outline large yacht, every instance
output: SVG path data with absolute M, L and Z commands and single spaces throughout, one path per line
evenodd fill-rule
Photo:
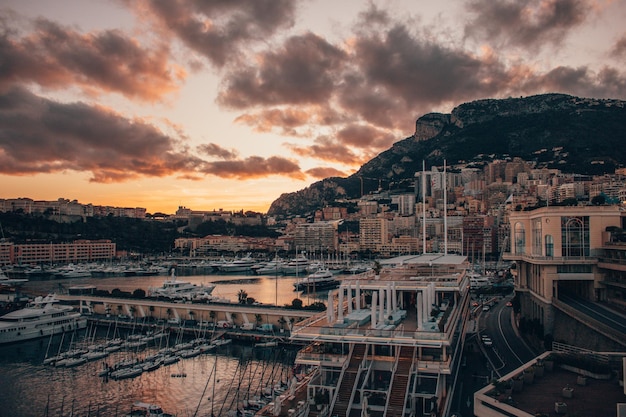
M 258 262 L 252 258 L 251 254 L 247 254 L 246 256 L 232 260 L 223 264 L 218 267 L 219 271 L 227 273 L 240 272 L 248 272 L 252 271 L 252 267 Z
M 51 294 L 45 297 L 36 297 L 34 301 L 24 308 L 6 314 L 0 318 L 0 344 L 16 342 L 28 340 L 60 333 L 67 331 L 86 328 L 87 320 L 80 313 L 70 306 L 60 305 L 54 294 Z
M 418 417 L 448 415 L 451 411 L 451 398 L 464 344 L 467 323 L 470 315 L 468 265 L 466 257 L 446 254 L 424 254 L 417 256 L 407 256 L 381 261 L 382 268 L 343 278 L 339 288 L 329 293 L 327 310 L 298 324 L 293 328 L 291 338 L 301 342 L 311 342 L 308 347 L 300 351 L 296 359 L 296 367 L 309 367 L 309 378 L 307 392 L 308 416 L 411 416 Z
M 211 294 L 215 287 L 213 284 L 204 285 L 198 285 L 185 281 L 180 280 L 176 278 L 174 269 L 173 268 L 169 279 L 165 279 L 161 287 L 149 288 L 149 296 L 166 298 L 173 300 L 202 301 L 207 301 L 213 298 Z
M 298 276 L 298 275 L 302 276 L 306 275 L 308 266 L 310 262 L 304 253 L 302 253 L 296 257 L 289 260 L 283 267 L 283 274 L 288 275 L 294 275 Z
M 327 267 L 322 267 L 293 284 L 296 291 L 316 292 L 318 290 L 325 290 L 335 288 L 339 286 L 340 282 Z

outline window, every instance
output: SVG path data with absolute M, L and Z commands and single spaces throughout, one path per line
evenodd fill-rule
M 541 219 L 533 219 L 532 222 L 532 255 L 542 256 L 542 223 Z
M 515 251 L 516 254 L 525 254 L 525 232 L 524 225 L 519 222 L 515 224 L 514 229 Z
M 578 216 L 576 217 L 561 217 L 562 247 L 562 257 L 580 257 L 589 256 L 589 216 Z
M 554 246 L 553 237 L 550 235 L 546 235 L 545 238 L 545 256 L 549 257 L 553 257 L 554 255 Z

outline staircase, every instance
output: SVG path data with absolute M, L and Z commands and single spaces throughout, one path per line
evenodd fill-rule
M 415 351 L 415 347 L 401 346 L 397 365 L 389 392 L 386 410 L 386 416 L 393 417 L 399 417 L 403 416 L 406 394 L 414 356 Z
M 345 371 L 337 392 L 336 397 L 332 411 L 330 414 L 332 416 L 345 417 L 349 406 L 350 399 L 356 379 L 359 367 L 365 355 L 366 349 L 366 345 L 362 344 L 355 344 L 349 363 Z

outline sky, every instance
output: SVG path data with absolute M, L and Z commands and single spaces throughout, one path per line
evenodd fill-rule
M 416 120 L 427 112 L 449 112 L 457 105 L 477 99 L 513 97 L 555 92 L 584 97 L 626 99 L 626 2 L 621 0 L 384 0 L 2 0 L 0 8 L 0 198 L 69 199 L 85 204 L 146 208 L 149 213 L 174 213 L 180 205 L 196 210 L 250 210 L 264 213 L 282 193 L 292 193 L 328 176 L 348 176 L 392 144 L 413 134 Z

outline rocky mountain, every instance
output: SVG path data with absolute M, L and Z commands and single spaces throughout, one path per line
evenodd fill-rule
M 449 114 L 429 113 L 416 120 L 415 134 L 400 141 L 368 162 L 356 173 L 346 178 L 327 178 L 297 192 L 283 194 L 271 204 L 268 215 L 307 214 L 331 202 L 345 198 L 356 198 L 381 186 L 387 189 L 412 188 L 414 174 L 422 169 L 422 160 L 428 169 L 432 166 L 442 166 L 445 158 L 449 166 L 461 165 L 481 167 L 492 159 L 517 157 L 535 162 L 537 167 L 557 168 L 564 172 L 587 174 L 613 173 L 615 168 L 626 165 L 626 101 L 583 98 L 562 94 L 543 94 L 529 97 L 479 100 L 459 105 Z

